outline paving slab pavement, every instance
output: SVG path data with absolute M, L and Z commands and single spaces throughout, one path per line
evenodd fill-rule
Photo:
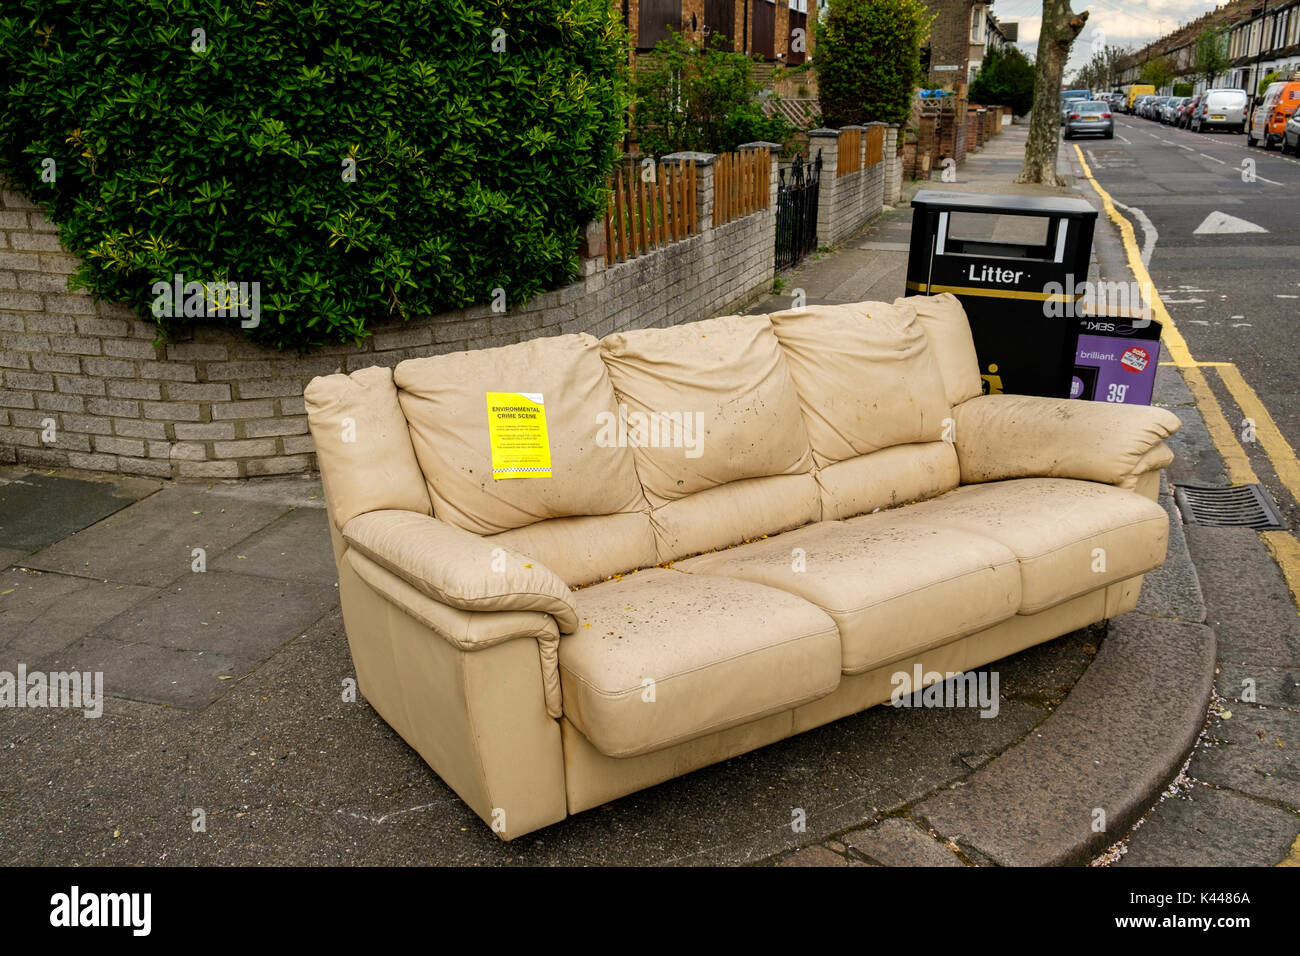
M 202 549 L 204 563 L 216 559 L 222 552 L 287 512 L 288 506 L 234 498 L 214 499 L 193 486 L 179 484 L 167 487 L 75 535 L 71 535 L 23 559 L 24 566 L 35 569 L 157 587 L 164 586 L 190 570 L 196 557 L 194 549 Z
M 132 503 L 136 499 L 121 493 L 112 483 L 88 481 L 54 475 L 30 473 L 0 485 L 0 539 L 15 555 L 38 550 L 95 523 Z
M 965 865 L 959 856 L 957 847 L 940 841 L 928 832 L 909 820 L 894 817 L 885 819 L 873 826 L 844 834 L 842 838 L 845 844 L 874 864 L 885 866 L 920 866 L 959 867 Z
M 1257 866 L 1260 860 L 1279 860 L 1285 855 L 1295 838 L 1296 816 L 1287 810 L 1244 797 L 1229 790 L 1219 790 L 1206 785 L 1196 785 L 1161 803 L 1159 811 L 1129 838 L 1127 852 L 1116 864 L 1120 866 L 1170 866 L 1225 867 Z

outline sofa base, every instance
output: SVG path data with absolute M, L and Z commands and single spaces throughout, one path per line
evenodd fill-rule
M 538 644 L 533 638 L 511 641 L 471 652 L 457 649 L 365 584 L 347 561 L 339 560 L 339 581 L 346 631 L 361 693 L 379 714 L 496 834 L 506 841 L 566 818 L 563 754 L 558 723 L 547 714 Z M 344 550 L 336 543 L 336 555 Z
M 843 677 L 838 688 L 827 696 L 799 708 L 650 753 L 628 758 L 612 758 L 600 753 L 567 719 L 561 718 L 565 781 L 569 814 L 573 814 L 856 713 L 889 700 L 894 687 L 891 678 L 898 671 L 910 672 L 916 663 L 925 671 L 964 672 L 991 663 L 1043 642 L 1131 610 L 1137 602 L 1143 576 L 1136 576 L 1031 615 L 1019 615 L 992 627 L 944 645 L 889 663 L 862 674 Z
M 605 803 L 888 701 L 893 690 L 892 675 L 920 664 L 924 671 L 965 672 L 1134 608 L 1143 576 L 1136 576 L 1031 615 L 1021 615 L 961 639 L 902 658 L 861 674 L 844 677 L 833 693 L 800 707 L 642 755 L 617 759 L 602 754 L 567 720 L 548 717 L 541 689 L 541 664 L 535 640 L 519 640 L 471 652 L 456 649 L 360 581 L 346 561 L 338 562 L 346 628 L 360 690 L 378 713 L 498 836 L 508 841 Z

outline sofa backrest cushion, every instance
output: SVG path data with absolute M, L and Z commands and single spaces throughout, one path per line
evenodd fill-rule
M 304 403 L 334 527 L 339 528 L 358 515 L 377 510 L 396 509 L 431 515 L 431 504 L 424 477 L 417 462 L 405 416 L 399 404 L 391 368 L 368 366 L 349 375 L 335 374 L 313 378 L 304 391 Z
M 821 467 L 897 445 L 940 440 L 946 423 L 952 416 L 939 363 L 915 311 L 880 302 L 864 302 L 851 305 L 808 307 L 776 313 L 769 318 L 785 355 L 797 390 L 815 461 Z
M 490 541 L 530 556 L 541 562 L 570 586 L 587 585 L 618 573 L 655 564 L 660 560 L 650 520 L 645 510 L 608 515 L 553 518 L 490 536 Z
M 893 446 L 880 451 L 835 463 L 818 470 L 816 477 L 821 491 L 821 520 L 840 520 L 941 495 L 956 488 L 960 481 L 959 460 L 953 443 L 949 440 Z
M 936 355 L 945 386 L 948 403 L 954 407 L 983 393 L 983 388 L 979 364 L 967 316 L 959 300 L 949 292 L 933 296 L 911 296 L 898 298 L 894 304 L 901 309 L 914 311 L 926 334 Z
M 397 365 L 394 375 L 419 464 L 427 482 L 435 517 L 466 530 L 486 536 L 553 518 L 608 515 L 647 510 L 630 450 L 598 439 L 602 423 L 616 412 L 614 394 L 592 335 L 578 334 L 539 339 L 503 347 L 408 360 Z M 541 393 L 551 456 L 551 477 L 494 479 L 487 404 L 488 392 Z
M 652 510 L 651 518 L 660 563 L 735 545 L 748 540 L 789 530 L 817 521 L 821 515 L 821 503 L 817 481 L 812 473 L 751 478 L 729 482 L 665 504 Z
M 602 356 L 630 431 L 637 471 L 649 503 L 656 507 L 735 480 L 811 472 L 812 458 L 795 388 L 779 345 L 765 315 L 724 317 L 667 328 L 630 331 L 607 336 L 601 343 Z

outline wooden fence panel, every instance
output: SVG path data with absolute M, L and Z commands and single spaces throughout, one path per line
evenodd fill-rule
M 881 126 L 871 126 L 866 133 L 865 164 L 869 166 L 879 164 L 883 159 L 883 148 L 885 137 L 885 128 Z
M 713 210 L 713 224 L 715 227 L 770 206 L 770 151 L 766 148 L 757 148 L 740 152 L 719 155 L 714 166 L 715 200 Z
M 859 171 L 862 167 L 862 155 L 863 131 L 859 129 L 849 129 L 841 131 L 838 140 L 838 145 L 836 171 L 837 178 Z
M 697 178 L 694 160 L 682 163 L 661 163 L 655 168 L 653 181 L 645 181 L 640 164 L 621 164 L 614 170 L 610 185 L 610 198 L 605 217 L 607 261 L 612 264 L 640 256 L 698 233 L 695 193 Z

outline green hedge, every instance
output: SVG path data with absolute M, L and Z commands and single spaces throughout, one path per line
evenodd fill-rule
M 633 113 L 633 134 L 641 151 L 656 156 L 684 150 L 718 153 L 732 152 L 741 144 L 758 141 L 774 141 L 786 147 L 794 141 L 795 128 L 782 114 L 765 115 L 759 100 L 764 88 L 753 76 L 753 61 L 746 54 L 696 46 L 678 31 L 672 31 L 669 37 L 658 42 L 652 52 L 639 56 L 632 84 L 635 106 Z
M 31 198 L 47 204 L 65 245 L 83 258 L 77 281 L 103 299 L 129 302 L 153 320 L 154 284 L 180 274 L 188 281 L 260 283 L 260 320 L 247 334 L 281 348 L 364 338 L 367 322 L 393 315 L 408 317 L 492 301 L 499 287 L 511 306 L 573 277 L 581 224 L 604 216 L 607 177 L 624 131 L 628 99 L 626 33 L 609 0 L 531 0 L 527 3 L 404 0 L 9 0 L 0 19 L 0 170 Z M 41 178 L 53 159 L 54 182 Z
M 1003 48 L 993 48 L 985 55 L 980 68 L 970 86 L 969 101 L 985 105 L 998 105 L 1011 107 L 1013 114 L 1023 116 L 1028 114 L 1032 105 L 1036 77 L 1033 63 L 1017 47 L 1009 46 Z
M 920 51 L 936 15 L 931 14 L 922 0 L 830 0 L 827 10 L 815 22 L 815 66 L 818 75 L 819 99 L 824 123 L 831 128 L 874 121 L 904 125 L 909 121 L 913 96 L 922 79 Z

